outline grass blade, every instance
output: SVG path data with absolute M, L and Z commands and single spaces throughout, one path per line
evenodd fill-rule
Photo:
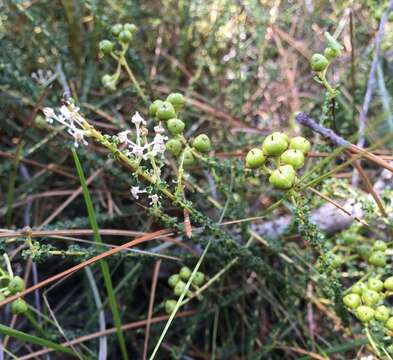
M 22 341 L 34 344 L 53 349 L 53 350 L 67 354 L 77 356 L 74 351 L 68 348 L 48 340 L 38 337 L 31 335 L 25 333 L 9 327 L 5 325 L 0 324 L 0 334 L 12 337 Z
M 110 275 L 109 268 L 106 260 L 100 260 L 99 262 L 104 281 L 113 318 L 116 330 L 118 340 L 124 360 L 128 359 L 128 356 L 123 332 L 121 328 L 122 327 L 119 311 L 116 300 Z M 75 149 L 72 149 L 72 152 L 78 175 L 80 179 L 89 219 L 93 232 L 94 239 L 98 247 L 102 242 L 91 198 L 88 189 L 82 167 Z

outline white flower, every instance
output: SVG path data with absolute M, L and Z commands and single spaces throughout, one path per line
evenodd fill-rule
M 68 101 L 66 105 L 62 105 L 56 112 L 54 109 L 47 107 L 42 110 L 44 114 L 47 122 L 52 124 L 54 120 L 62 124 L 66 128 L 68 133 L 74 138 L 74 144 L 76 148 L 81 144 L 87 145 L 88 144 L 84 137 L 88 136 L 88 132 L 83 127 L 83 122 L 85 121 L 79 113 L 79 108 L 74 105 L 72 101 Z
M 36 72 L 32 72 L 31 77 L 40 85 L 46 87 L 57 78 L 57 74 L 53 74 L 51 70 L 44 70 L 40 69 Z
M 143 190 L 140 190 L 139 186 L 134 186 L 132 187 L 131 188 L 131 193 L 134 198 L 138 200 L 139 199 L 139 195 L 140 193 L 144 193 L 147 191 Z
M 156 134 L 161 134 L 165 132 L 164 126 L 163 128 L 161 121 L 157 126 L 154 127 L 154 130 Z
M 165 140 L 168 138 L 164 136 L 158 133 L 157 133 L 154 138 L 152 143 L 149 145 L 153 145 L 152 151 L 151 151 L 153 156 L 162 155 L 165 151 L 166 150 L 165 145 Z
M 119 132 L 117 136 L 120 142 L 120 143 L 124 143 L 128 142 L 128 134 L 131 132 L 128 130 L 124 130 L 126 131 Z
M 130 145 L 131 152 L 137 157 L 141 157 L 145 159 L 146 158 L 146 154 L 144 154 L 144 152 L 145 148 L 141 146 L 135 145 L 137 144 L 134 144 Z
M 132 119 L 132 123 L 134 123 L 138 128 L 142 123 L 142 125 L 146 125 L 146 122 L 139 113 L 140 112 L 136 112 L 133 116 Z
M 148 196 L 151 201 L 150 200 L 149 205 L 154 205 L 152 206 L 160 205 L 159 198 L 160 198 L 157 194 L 153 194 Z

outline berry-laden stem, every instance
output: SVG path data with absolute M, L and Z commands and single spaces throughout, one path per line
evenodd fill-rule
M 178 172 L 177 187 L 175 192 L 175 196 L 181 198 L 185 197 L 184 196 L 184 188 L 182 180 L 183 179 L 184 171 L 184 151 L 181 156 Z
M 157 165 L 154 157 L 152 153 L 151 152 L 150 145 L 148 151 L 148 155 L 152 168 L 153 168 L 155 184 L 157 184 L 160 182 L 161 172 L 160 168 Z M 148 141 L 146 136 L 144 136 L 143 139 L 146 145 L 147 143 L 148 145 Z M 141 143 L 137 144 L 140 145 L 140 144 Z
M 367 338 L 368 338 L 369 342 L 372 347 L 374 351 L 378 358 L 379 356 L 380 358 L 380 354 L 376 344 L 375 343 L 373 338 L 372 337 L 371 333 L 370 333 L 368 325 L 366 327 L 365 325 L 365 330 Z
M 145 95 L 139 84 L 132 71 L 128 64 L 128 63 L 124 55 L 125 54 L 121 54 L 119 61 L 119 62 L 125 69 L 129 77 L 136 89 L 138 94 L 143 100 L 147 105 L 148 102 L 147 98 Z

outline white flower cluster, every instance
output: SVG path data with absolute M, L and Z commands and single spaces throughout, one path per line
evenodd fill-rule
M 139 198 L 139 194 L 144 193 L 146 193 L 146 190 L 141 190 L 139 186 L 132 186 L 130 192 L 131 190 L 131 194 L 137 201 Z M 151 205 L 155 206 L 160 205 L 159 198 L 160 200 L 160 196 L 156 194 L 153 194 L 148 196 L 149 200 L 150 199 L 149 205 Z
M 162 157 L 165 150 L 165 140 L 167 140 L 167 137 L 162 135 L 165 131 L 161 124 L 155 127 L 154 128 L 155 134 L 154 139 L 150 143 L 145 140 L 145 136 L 149 133 L 145 126 L 146 122 L 137 111 L 132 118 L 132 122 L 135 126 L 136 132 L 136 138 L 135 143 L 127 137 L 131 132 L 130 130 L 126 130 L 121 132 L 117 135 L 119 142 L 123 144 L 127 144 L 131 154 L 138 158 L 146 160 L 150 154 L 154 157 L 160 156 Z
M 46 118 L 46 121 L 51 124 L 56 121 L 66 127 L 67 131 L 74 139 L 74 146 L 78 148 L 79 144 L 88 145 L 87 141 L 85 140 L 85 136 L 88 136 L 88 131 L 83 129 L 82 121 L 84 121 L 82 117 L 79 113 L 79 108 L 74 105 L 72 101 L 68 101 L 65 105 L 63 105 L 55 111 L 55 109 L 48 107 L 44 108 L 43 112 Z

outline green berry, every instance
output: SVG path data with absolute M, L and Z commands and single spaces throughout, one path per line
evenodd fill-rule
M 310 65 L 313 71 L 319 72 L 322 71 L 326 69 L 329 63 L 328 59 L 323 55 L 321 54 L 316 53 L 314 54 L 313 54 L 310 61 Z
M 287 135 L 282 133 L 276 132 L 265 138 L 262 145 L 262 149 L 265 154 L 269 156 L 279 156 L 288 148 L 288 144 Z
M 193 141 L 192 146 L 198 151 L 202 153 L 208 153 L 211 149 L 211 142 L 209 138 L 206 134 L 199 134 Z
M 176 300 L 166 300 L 165 303 L 165 312 L 169 315 L 173 312 L 176 306 L 177 302 Z
M 101 42 L 100 40 L 99 47 L 100 51 L 105 54 L 109 54 L 113 51 L 114 47 L 114 43 L 108 40 L 102 40 Z
M 195 160 L 191 150 L 189 149 L 185 149 L 183 152 L 183 165 L 186 166 L 190 166 L 194 164 Z
M 172 104 L 176 110 L 177 111 L 178 111 L 183 107 L 185 103 L 185 99 L 183 95 L 180 93 L 173 93 L 169 94 L 166 100 Z
M 168 279 L 168 284 L 171 288 L 175 288 L 176 284 L 180 281 L 180 277 L 179 274 L 175 274 L 171 275 Z
M 306 138 L 299 136 L 291 139 L 289 145 L 291 149 L 299 150 L 305 154 L 309 152 L 311 148 L 311 144 L 310 143 Z
M 26 302 L 23 299 L 19 298 L 12 302 L 11 307 L 11 312 L 16 315 L 23 314 L 27 312 L 28 311 L 28 307 Z
M 393 317 L 391 317 L 386 321 L 385 326 L 388 330 L 393 331 Z
M 180 278 L 185 281 L 186 281 L 190 278 L 191 274 L 192 273 L 190 268 L 186 266 L 183 266 L 180 271 L 179 274 Z
M 106 74 L 102 76 L 101 80 L 104 87 L 106 89 L 110 91 L 115 91 L 116 89 L 116 84 L 113 80 L 113 78 L 111 75 L 107 74 Z
M 201 286 L 204 283 L 205 279 L 205 275 L 201 272 L 196 272 L 196 273 L 192 281 L 193 284 L 197 286 Z
M 339 56 L 338 52 L 332 48 L 331 47 L 327 47 L 324 52 L 324 56 L 329 60 L 331 60 L 337 57 L 338 56 Z
M 375 251 L 385 251 L 387 249 L 387 245 L 384 241 L 380 240 L 376 240 L 372 247 L 372 249 Z
M 304 166 L 304 156 L 303 152 L 300 151 L 295 149 L 288 149 L 282 154 L 280 158 L 283 163 L 288 165 L 292 165 L 292 167 L 296 170 L 297 170 Z
M 363 292 L 363 291 L 367 289 L 367 285 L 365 283 L 361 282 L 357 282 L 357 283 L 353 285 L 351 289 L 352 293 L 359 294 L 360 296 Z
M 269 178 L 269 182 L 275 187 L 283 190 L 291 188 L 294 184 L 296 176 L 296 174 L 294 168 L 290 165 L 285 165 L 281 166 L 277 169 L 273 171 Z
M 389 309 L 384 305 L 380 305 L 382 306 L 378 306 L 375 310 L 375 319 L 382 322 L 386 322 L 388 320 L 389 316 Z
M 121 24 L 116 24 L 112 26 L 111 31 L 114 36 L 118 36 L 123 29 L 123 25 Z
M 179 280 L 174 289 L 174 293 L 176 296 L 180 296 L 185 288 L 186 287 L 186 283 L 181 280 Z
M 386 264 L 386 256 L 384 252 L 382 251 L 373 251 L 370 256 L 368 260 L 369 263 L 376 266 L 380 267 L 384 267 Z
M 24 290 L 25 290 L 25 282 L 21 277 L 17 276 L 14 276 L 10 281 L 8 285 L 8 290 L 9 290 L 11 294 L 15 294 Z
M 158 107 L 164 102 L 161 100 L 156 100 L 150 105 L 149 110 L 149 114 L 152 116 L 156 116 L 157 111 Z
M 342 237 L 343 243 L 346 245 L 352 245 L 357 242 L 358 238 L 357 234 L 356 234 L 352 232 L 345 232 Z
M 386 279 L 385 278 L 384 284 L 384 286 L 387 290 L 392 291 L 393 291 L 393 276 L 391 276 Z
M 247 153 L 246 158 L 246 166 L 249 168 L 254 169 L 259 167 L 263 165 L 266 159 L 266 158 L 262 150 L 258 148 L 253 148 Z
M 371 255 L 371 250 L 370 246 L 366 244 L 361 244 L 357 249 L 357 251 L 361 257 L 365 260 L 368 260 Z
M 182 146 L 183 148 L 182 142 L 178 139 L 171 139 L 167 141 L 165 145 L 166 148 L 173 156 L 178 157 L 182 151 Z
M 167 126 L 169 131 L 173 136 L 183 133 L 185 126 L 184 122 L 182 120 L 175 118 L 171 118 L 173 119 L 168 120 Z
M 354 293 L 344 296 L 343 301 L 344 305 L 351 309 L 355 309 L 360 305 L 361 299 L 359 295 L 357 294 L 352 294 Z
M 124 24 L 123 28 L 125 31 L 129 31 L 132 35 L 137 29 L 137 28 L 135 24 L 129 23 L 125 23 L 127 24 Z
M 368 289 L 364 290 L 361 296 L 363 303 L 368 306 L 373 306 L 377 304 L 380 300 L 381 298 L 379 294 L 375 291 L 373 290 Z
M 368 283 L 368 288 L 377 292 L 381 292 L 383 289 L 383 282 L 380 280 L 376 278 L 369 278 Z
M 355 312 L 356 317 L 362 322 L 366 323 L 370 321 L 374 318 L 375 311 L 371 308 L 368 306 L 367 306 L 362 305 L 358 307 Z
M 131 32 L 127 30 L 124 30 L 119 33 L 118 38 L 121 43 L 126 44 L 130 42 L 131 42 L 133 36 Z
M 161 120 L 163 120 L 165 121 L 176 117 L 175 109 L 171 103 L 167 101 L 163 101 L 158 105 L 156 113 L 156 117 Z

